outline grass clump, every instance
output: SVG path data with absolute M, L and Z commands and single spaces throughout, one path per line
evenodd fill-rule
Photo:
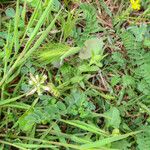
M 30 1 L 26 0 L 19 0 L 15 1 L 1 1 L 0 18 L 0 86 L 0 148 L 5 150 L 10 149 L 20 149 L 24 150 L 31 149 L 35 150 L 42 149 L 52 149 L 56 150 L 60 149 L 95 150 L 101 149 L 106 150 L 112 149 L 123 150 L 135 149 L 140 150 L 148 150 L 150 146 L 150 138 L 149 134 L 150 120 L 150 105 L 149 100 L 150 92 L 150 65 L 149 56 L 150 40 L 149 11 L 150 13 L 149 1 L 138 2 L 138 9 L 134 9 L 134 2 L 117 0 L 113 2 L 101 0 L 97 1 L 84 1 L 34 0 Z

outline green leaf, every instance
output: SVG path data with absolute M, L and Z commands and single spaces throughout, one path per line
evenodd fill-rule
M 61 2 L 60 4 L 59 0 L 53 0 L 53 5 L 52 10 L 56 12 L 58 12 L 61 6 Z
M 106 119 L 108 118 L 105 119 L 106 123 L 107 128 L 108 127 L 119 128 L 121 121 L 120 113 L 118 109 L 115 107 L 111 107 L 113 108 L 109 108 L 111 109 L 104 113 L 104 114 L 110 118 L 112 119 Z
M 150 38 L 148 39 L 149 38 L 145 39 L 143 44 L 145 44 L 143 45 L 149 48 L 150 48 Z
M 81 51 L 80 50 L 79 57 L 82 59 L 88 59 L 92 57 L 92 55 L 103 55 L 103 46 L 104 44 L 102 40 L 103 39 L 93 38 L 91 39 L 90 39 L 86 41 L 85 41 L 84 45 L 85 45 Z
M 81 73 L 88 72 L 97 72 L 99 69 L 99 67 L 95 66 L 90 66 L 89 64 L 85 64 L 84 62 L 84 64 L 78 67 L 78 68 Z
M 111 85 L 114 86 L 118 84 L 121 80 L 120 76 L 118 75 L 116 75 L 112 77 L 111 80 Z
M 123 84 L 125 87 L 130 86 L 134 86 L 135 85 L 135 81 L 133 77 L 128 75 L 124 75 L 122 78 L 123 82 Z
M 31 115 L 34 111 L 33 109 L 30 109 L 28 110 L 20 117 L 18 121 L 19 127 L 22 131 L 26 132 L 30 132 L 32 129 L 35 123 L 36 122 L 27 116 Z
M 7 8 L 5 12 L 7 17 L 14 18 L 15 16 L 15 10 L 12 8 Z
M 136 41 L 140 41 L 139 42 L 143 40 L 144 38 L 144 36 L 147 30 L 147 25 L 146 24 L 142 24 L 142 25 L 139 26 L 141 27 L 133 26 L 129 27 L 128 30 L 129 30 L 135 35 Z
M 118 65 L 123 66 L 125 64 L 125 60 L 120 52 L 113 52 L 112 54 L 112 58 L 116 63 L 117 61 Z

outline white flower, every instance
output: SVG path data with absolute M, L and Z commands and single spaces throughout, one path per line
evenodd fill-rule
M 34 77 L 30 72 L 30 78 L 29 83 L 32 87 L 33 86 L 31 90 L 28 92 L 27 92 L 26 96 L 32 95 L 37 92 L 38 95 L 40 95 L 45 91 L 50 91 L 50 88 L 44 85 L 47 79 L 47 75 L 44 75 L 40 77 L 41 76 L 37 75 Z
M 31 90 L 29 90 L 26 94 L 26 96 L 33 95 L 35 93 L 39 94 L 37 95 L 42 95 L 43 92 L 48 92 L 52 94 L 54 96 L 59 97 L 60 94 L 57 88 L 51 83 L 46 83 L 47 77 L 48 76 L 44 74 L 43 76 L 38 76 L 40 75 L 33 76 L 30 72 L 30 78 L 29 83 L 32 87 Z

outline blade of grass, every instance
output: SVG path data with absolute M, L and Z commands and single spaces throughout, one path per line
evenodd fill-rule
M 38 2 L 35 9 L 34 10 L 34 11 L 29 21 L 27 26 L 26 27 L 25 33 L 24 34 L 22 38 L 20 44 L 21 42 L 21 46 L 27 34 L 28 30 L 32 27 L 34 22 L 36 19 L 38 15 L 38 11 L 40 7 L 41 3 L 41 1 L 38 1 Z
M 21 150 L 29 150 L 25 148 L 24 148 L 21 146 L 17 145 L 13 143 L 8 142 L 6 141 L 0 140 L 0 143 L 7 145 L 12 146 Z
M 62 122 L 69 124 L 84 130 L 97 134 L 107 136 L 109 135 L 104 131 L 100 129 L 93 125 L 90 125 L 86 123 L 82 122 L 78 120 L 65 120 L 61 119 Z
M 15 97 L 16 94 L 17 96 L 17 92 L 18 92 L 22 82 L 23 82 L 24 78 L 25 75 L 21 76 L 21 77 L 19 81 L 16 85 L 13 92 L 12 96 Z
M 28 57 L 29 59 L 29 57 L 41 44 L 47 36 L 53 27 L 56 21 L 62 10 L 62 8 L 57 14 L 50 24 L 45 31 L 43 31 L 42 35 L 40 37 L 36 42 L 32 48 L 26 53 L 23 59 L 23 61 L 27 59 Z
M 23 7 L 23 9 L 21 15 L 22 20 L 25 22 L 26 10 L 27 5 L 27 1 L 25 0 Z
M 68 134 L 60 132 L 55 131 L 51 129 L 53 127 L 51 126 L 50 128 L 46 129 L 38 129 L 35 131 L 44 132 L 44 133 L 40 138 L 40 139 L 44 139 L 45 135 L 47 135 L 49 133 L 53 135 L 57 135 L 59 138 L 59 136 L 63 137 L 67 139 L 69 139 L 77 143 L 83 143 L 81 144 L 86 143 L 92 142 L 90 140 L 82 138 L 84 136 L 87 135 L 87 132 L 83 133 L 78 133 L 77 135 L 75 134 Z M 81 138 L 77 136 L 82 136 Z
M 8 80 L 4 82 L 7 84 L 9 83 L 16 78 L 19 74 L 21 69 L 21 65 L 8 79 Z
M 17 97 L 13 98 L 0 101 L 0 106 L 7 104 L 8 104 L 17 100 L 25 96 L 25 94 L 24 94 L 22 95 L 21 95 Z
M 40 144 L 41 145 L 37 144 L 27 144 L 19 143 L 15 143 L 15 145 L 17 145 L 21 147 L 28 148 L 28 149 L 31 148 L 29 149 L 34 148 L 39 148 L 37 149 L 42 148 L 53 148 L 57 146 L 50 145 L 46 144 L 48 145 Z
M 27 52 L 25 53 L 27 54 L 21 53 L 20 55 L 17 60 L 16 60 L 14 64 L 10 69 L 7 76 L 3 79 L 2 80 L 0 84 L 0 85 L 4 82 L 3 80 L 7 78 L 7 77 L 17 66 L 21 64 L 23 65 L 26 59 L 28 59 L 33 52 L 37 49 L 38 49 L 41 44 L 49 33 L 52 28 L 54 25 L 56 21 L 62 10 L 62 8 L 57 14 L 51 23 L 47 28 L 42 34 L 39 38 L 35 43 L 33 47 Z
M 25 46 L 23 50 L 20 55 L 22 54 L 23 56 L 25 53 L 30 47 L 40 28 L 45 20 L 47 15 L 49 12 L 52 4 L 51 3 L 52 0 L 47 4 L 49 4 L 43 13 L 36 25 L 28 40 L 28 41 Z M 32 25 L 36 18 L 37 17 L 40 4 L 40 0 L 36 8 L 35 9 L 35 10 L 29 21 L 28 26 L 27 24 L 26 30 L 22 39 L 21 38 L 20 46 L 23 44 L 25 37 L 29 29 Z M 12 60 L 9 66 L 10 66 L 12 65 L 15 58 L 15 55 L 12 59 Z
M 27 45 L 30 43 L 27 43 L 27 44 L 25 48 L 22 52 L 18 57 L 14 64 L 12 66 L 7 73 L 3 78 L 0 83 L 0 86 L 4 83 L 7 78 L 11 75 L 16 67 L 22 63 L 24 63 L 25 60 L 39 47 L 49 33 L 52 28 L 54 25 L 58 17 L 59 16 L 62 9 L 57 13 L 57 15 L 56 16 L 51 23 L 47 28 L 45 31 L 43 31 L 42 35 L 40 37 L 36 42 L 32 48 L 27 52 L 28 51 L 26 51 L 28 47 Z M 36 35 L 36 33 L 34 30 L 34 34 L 32 36 L 33 38 L 35 33 Z M 45 19 L 47 16 L 44 15 Z M 40 23 L 39 24 L 42 22 L 40 20 Z M 39 25 L 37 26 L 40 27 Z M 37 27 L 36 30 L 37 32 Z
M 20 46 L 19 45 L 19 38 L 18 29 L 20 18 L 19 4 L 19 0 L 17 0 L 16 9 L 15 19 L 14 26 L 14 42 L 15 52 L 15 56 L 17 54 Z
M 49 13 L 51 9 L 52 5 L 52 0 L 50 0 L 47 7 L 46 8 L 44 12 L 40 18 L 32 33 L 29 38 L 28 42 L 26 44 L 24 49 L 22 53 L 26 53 L 26 52 L 30 47 L 32 43 L 35 38 L 35 37 L 37 34 L 39 30 L 45 21 L 47 17 L 47 16 Z
M 60 64 L 62 64 L 63 60 L 68 57 L 73 55 L 79 52 L 81 49 L 80 47 L 72 47 L 74 48 L 70 48 L 69 51 L 65 52 L 60 58 Z
M 81 149 L 79 145 L 67 144 L 62 143 L 58 142 L 44 140 L 40 139 L 27 137 L 22 136 L 18 136 L 12 135 L 10 136 L 9 137 L 9 138 L 13 138 L 14 139 L 18 138 L 26 140 L 30 140 L 43 143 L 48 144 L 52 144 L 53 145 L 66 147 L 75 149 L 80 150 L 84 150 L 82 149 Z M 2 134 L 0 134 L 0 137 L 8 137 L 8 135 Z
M 5 53 L 4 58 L 4 76 L 6 74 L 7 70 L 7 66 L 10 56 L 12 52 L 12 48 L 10 47 L 10 39 L 11 25 L 11 21 L 9 22 L 8 33 L 5 47 L 4 48 Z M 13 45 L 13 41 L 11 42 L 12 44 L 11 45 Z
M 26 110 L 30 108 L 30 105 L 24 104 L 26 103 L 22 103 L 14 102 L 16 103 L 8 104 L 7 104 L 0 106 L 0 108 L 9 107 L 21 109 L 25 109 Z
M 139 133 L 142 131 L 135 131 L 137 132 L 132 132 L 127 134 L 116 136 L 111 137 L 99 140 L 100 141 L 93 142 L 86 144 L 82 145 L 81 148 L 83 149 L 98 148 L 99 148 L 106 145 L 116 141 L 120 141 L 118 140 L 124 139 L 132 135 L 134 135 Z
M 61 131 L 58 125 L 54 122 L 53 123 L 53 129 L 58 133 L 62 132 Z M 62 143 L 67 143 L 64 137 L 62 136 L 58 136 L 58 134 L 56 135 L 59 137 L 59 141 Z
M 42 1 L 38 1 L 36 8 L 35 8 L 33 13 L 28 23 L 24 34 L 21 40 L 20 41 L 20 45 L 19 46 L 23 45 L 23 43 L 28 31 L 32 26 L 38 15 L 38 11 L 40 6 L 40 2 Z M 25 0 L 24 5 L 24 7 L 22 13 L 22 18 L 26 17 L 25 16 L 26 2 Z M 15 60 L 17 56 L 15 57 L 16 56 L 12 57 L 11 61 L 9 66 L 11 67 L 14 62 L 14 60 Z

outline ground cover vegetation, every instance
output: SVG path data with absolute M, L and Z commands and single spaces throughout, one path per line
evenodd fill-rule
M 49 0 L 0 0 L 0 150 L 6 150 L 10 149 L 31 150 L 49 149 L 56 150 L 124 150 L 150 150 L 150 23 L 150 0 Z

